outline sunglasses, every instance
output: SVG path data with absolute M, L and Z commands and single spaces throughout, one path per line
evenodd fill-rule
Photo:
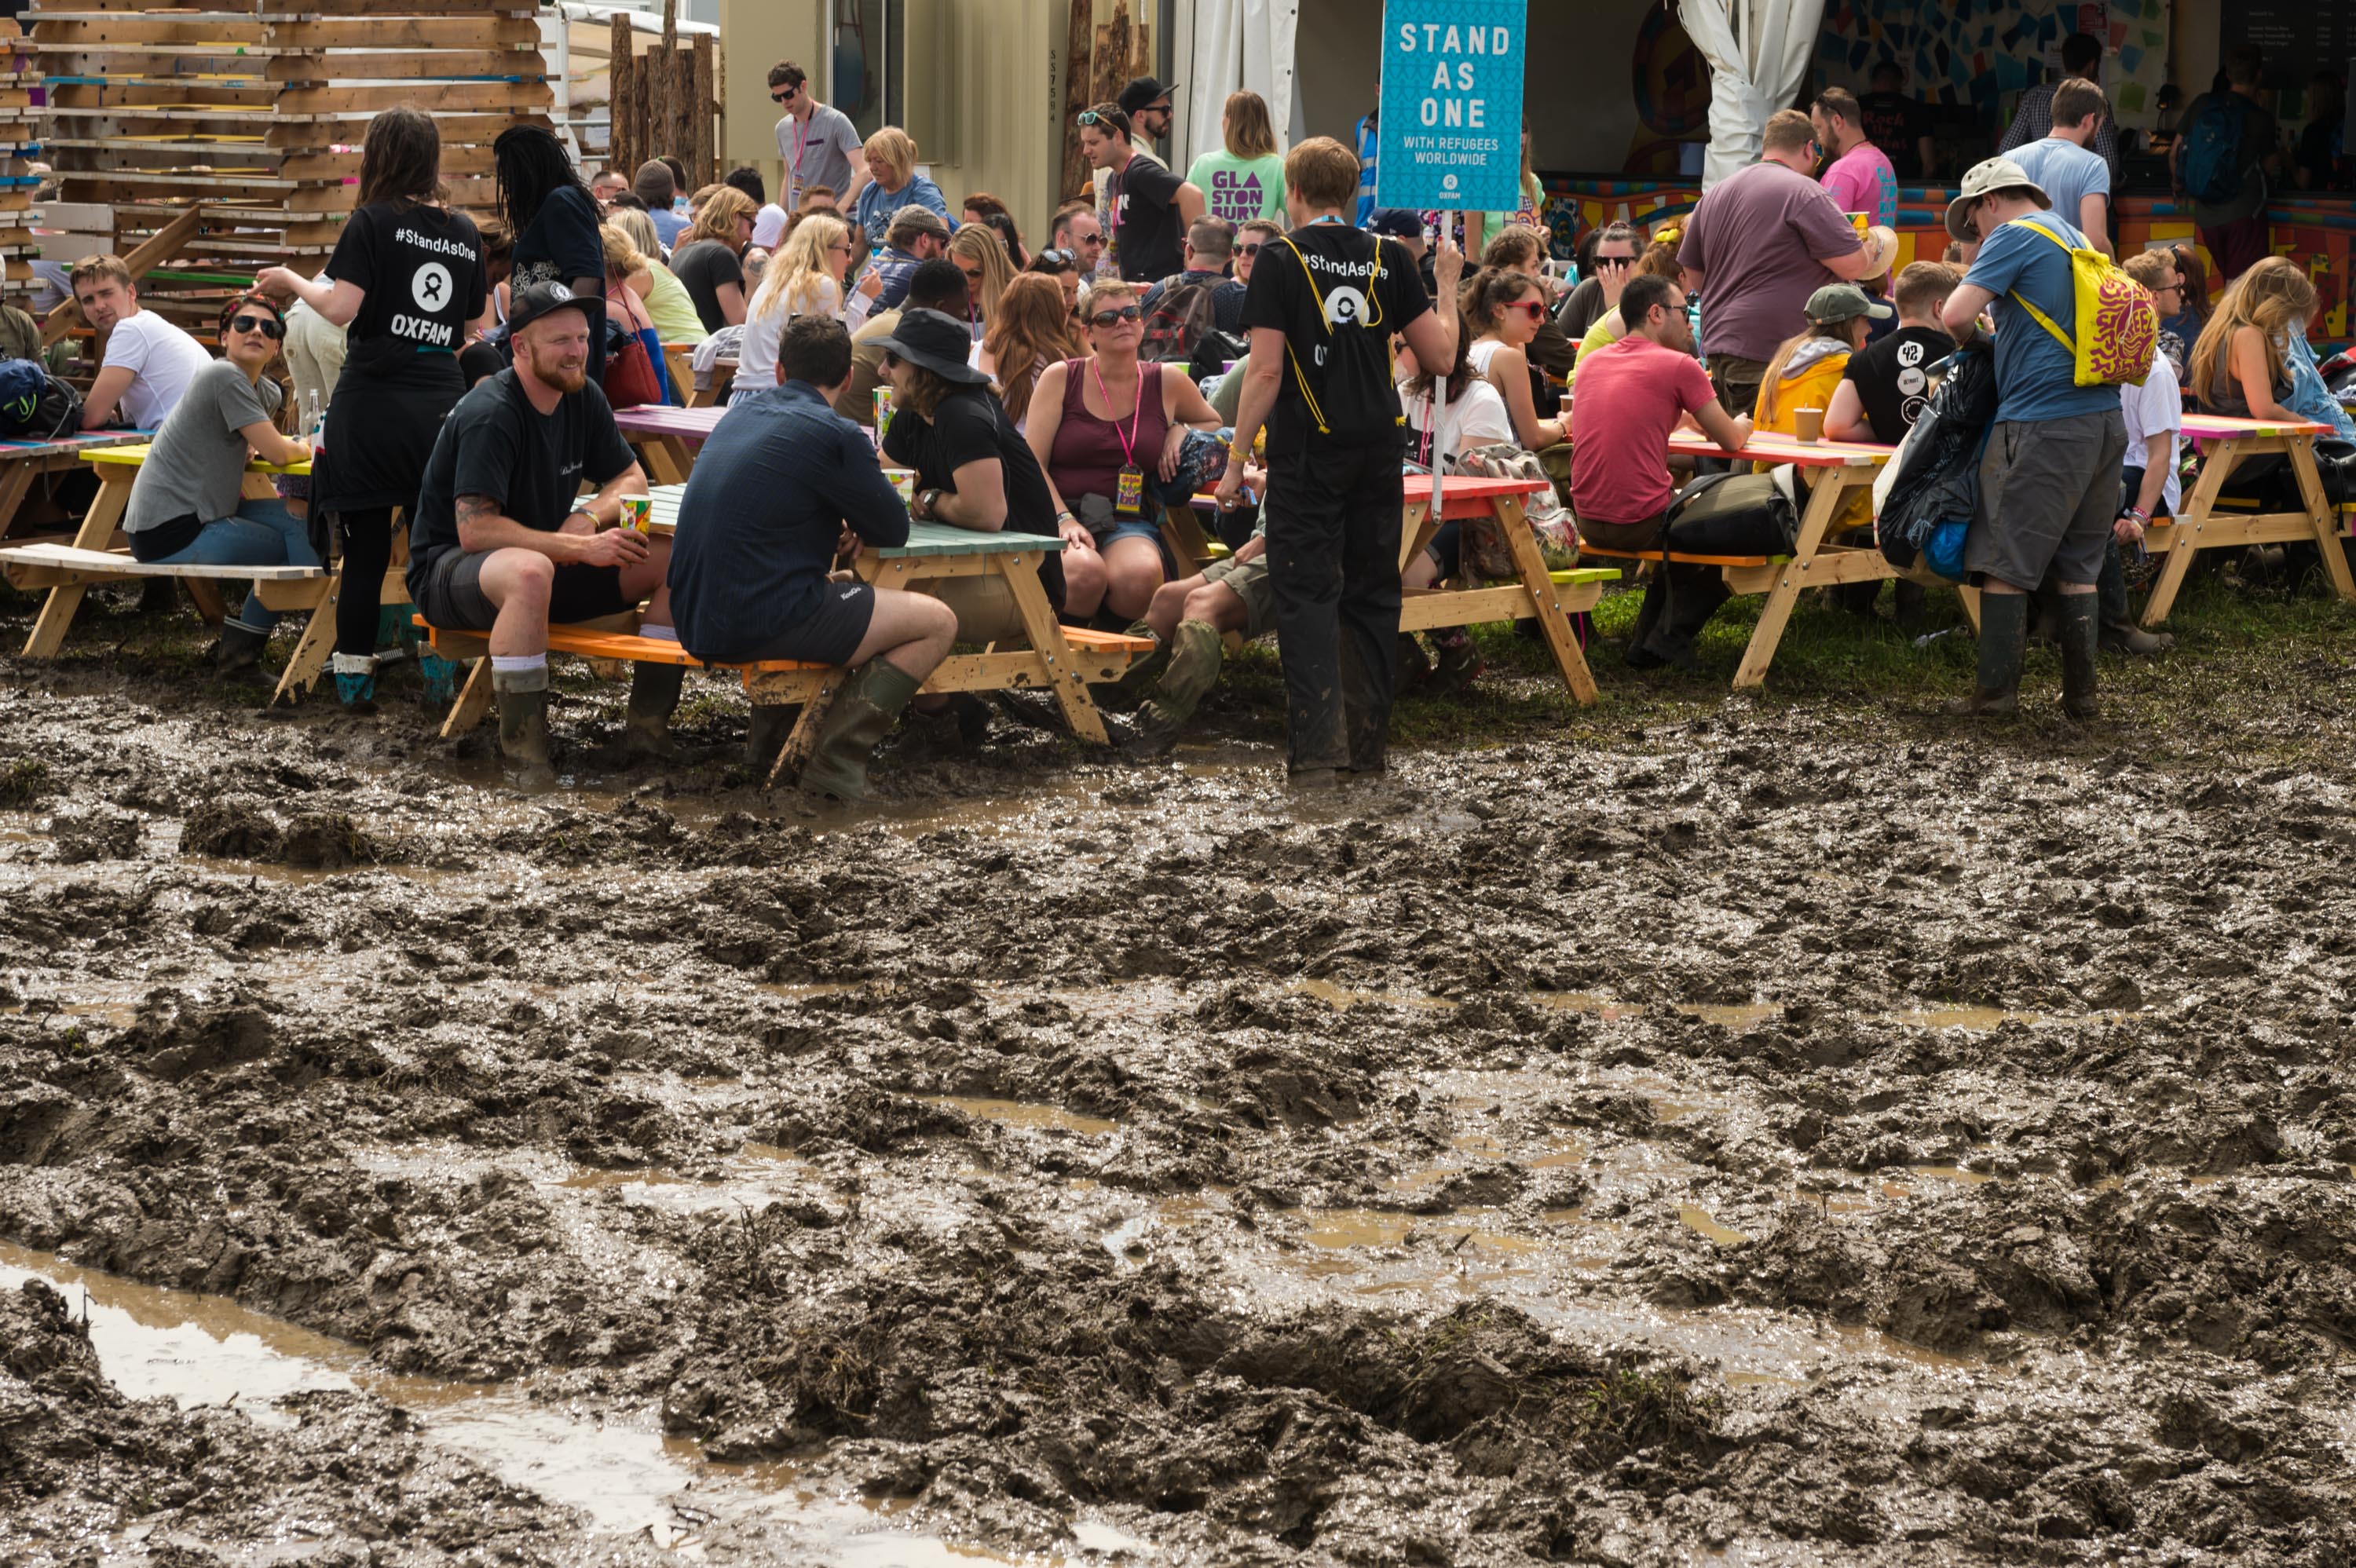
M 1129 306 L 1095 312 L 1090 318 L 1092 325 L 1099 328 L 1109 328 L 1122 323 L 1141 321 L 1143 314 L 1141 307 L 1134 304 Z
M 1237 245 L 1236 249 L 1237 253 L 1247 256 L 1256 256 L 1263 248 L 1264 242 L 1250 242 Z
M 958 269 L 970 284 L 983 281 L 986 274 L 986 270 L 979 267 L 970 270 L 962 267 Z
M 1599 255 L 1594 258 L 1594 263 L 1598 268 L 1610 267 L 1622 267 L 1633 265 L 1636 257 L 1614 255 L 1611 256 Z
M 1166 100 L 1148 106 L 1140 113 L 1158 113 L 1167 115 L 1173 113 L 1172 103 Z
M 1542 321 L 1546 315 L 1546 308 L 1542 303 L 1534 300 L 1516 302 L 1504 308 L 1510 310 L 1526 312 L 1533 321 Z
M 1094 110 L 1087 110 L 1080 112 L 1076 119 L 1076 123 L 1080 126 L 1092 128 L 1103 124 L 1108 125 L 1110 123 L 1106 116 Z
M 789 88 L 781 93 L 773 91 L 770 95 L 774 102 L 784 103 L 792 101 L 799 93 L 799 88 Z
M 1077 255 L 1072 251 L 1058 248 L 1044 250 L 1037 253 L 1036 260 L 1058 266 L 1076 262 Z
M 888 370 L 898 368 L 903 362 L 896 353 L 887 350 L 884 356 L 882 363 L 884 368 Z
M 284 325 L 274 318 L 239 315 L 229 323 L 230 332 L 241 334 L 258 332 L 273 341 L 283 339 L 284 332 Z

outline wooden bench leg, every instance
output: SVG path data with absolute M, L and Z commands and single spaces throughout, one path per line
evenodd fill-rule
M 24 648 L 26 657 L 47 660 L 56 656 L 88 589 L 81 585 L 52 588 Z M 76 549 L 105 550 L 125 507 L 131 485 L 127 480 L 117 482 L 106 475 L 72 542 Z
M 1067 722 L 1079 738 L 1098 745 L 1108 745 L 1108 736 L 1035 571 L 1036 555 L 1028 550 L 989 557 L 993 569 L 1006 579 L 1021 613 L 1032 647 L 1045 660 L 1045 674 Z
M 1958 592 L 1967 622 L 1975 636 L 1978 635 L 1981 623 L 1980 590 L 1968 584 L 1960 584 L 1958 588 Z
M 814 752 L 817 734 L 838 692 L 848 678 L 848 670 L 833 670 L 807 701 L 766 780 L 766 786 L 773 789 L 787 782 L 796 780 Z
M 1785 564 L 1768 599 L 1732 684 L 1739 688 L 1762 685 L 1806 579 L 1805 568 L 1817 557 L 1833 518 L 1844 504 L 1852 485 L 1828 479 L 1818 484 L 1810 497 L 1799 528 L 1792 560 Z
M 1590 670 L 1573 635 L 1558 592 L 1526 518 L 1521 496 L 1500 496 L 1494 504 L 1498 519 L 1536 613 L 1539 629 L 1576 702 L 1591 706 L 1599 697 Z
M 17 512 L 28 494 L 32 480 L 40 465 L 37 460 L 10 464 L 0 476 L 0 539 L 4 539 L 15 523 Z
M 494 705 L 494 684 L 490 659 L 486 656 L 477 659 L 440 732 L 443 739 L 452 739 L 479 725 L 488 715 Z
M 2242 458 L 2239 440 L 2226 440 L 2208 458 L 2175 526 L 2172 546 L 2147 600 L 2140 624 L 2148 629 L 2166 620 L 2200 548 L 2201 538 L 2223 484 Z
M 335 609 L 339 594 L 342 572 L 339 565 L 327 580 L 322 597 L 311 611 L 306 627 L 285 666 L 272 699 L 273 703 L 288 699 L 298 689 L 308 690 L 326 667 L 335 637 Z
M 2356 600 L 2356 578 L 2352 578 L 2344 546 L 2340 539 L 2337 517 L 2324 492 L 2314 461 L 2314 437 L 2303 436 L 2291 438 L 2289 454 L 2306 507 L 2313 522 L 2319 548 L 2336 592 L 2344 601 Z

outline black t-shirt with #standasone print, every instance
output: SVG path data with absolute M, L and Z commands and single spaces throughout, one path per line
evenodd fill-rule
M 1402 440 L 1403 422 L 1388 340 L 1432 308 L 1410 255 L 1400 242 L 1333 222 L 1317 222 L 1294 230 L 1259 253 L 1245 302 L 1244 326 L 1282 331 L 1290 349 L 1267 432 L 1271 447 L 1297 447 L 1312 434 L 1340 445 Z
M 1955 351 L 1953 338 L 1940 329 L 1905 325 L 1851 357 L 1842 378 L 1856 386 L 1859 401 L 1879 443 L 1893 445 L 1901 441 L 1926 407 L 1931 389 L 1928 369 Z
M 489 287 L 477 228 L 466 214 L 422 205 L 402 207 L 377 201 L 356 209 L 346 223 L 322 274 L 332 281 L 352 283 L 365 293 L 348 332 L 354 346 L 382 338 L 410 348 L 455 353 L 464 345 L 467 325 L 482 315 Z

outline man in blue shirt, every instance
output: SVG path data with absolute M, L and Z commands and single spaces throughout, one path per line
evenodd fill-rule
M 1943 308 L 1943 325 L 1967 347 L 1983 310 L 1993 311 L 1998 406 L 1980 465 L 1978 509 L 1966 541 L 1965 570 L 1982 592 L 1977 691 L 1955 709 L 1966 714 L 2009 714 L 2016 709 L 2029 596 L 2051 573 L 2061 596 L 2065 709 L 2073 719 L 2095 718 L 2096 590 L 2118 493 L 2126 435 L 2116 387 L 2075 385 L 2076 294 L 2069 250 L 2086 243 L 2078 230 L 2051 212 L 2048 197 L 2012 159 L 1998 157 L 1971 168 L 1945 217 L 1952 236 L 1980 246 L 1970 271 Z M 2047 316 L 2067 343 L 2024 308 L 2024 301 Z
M 688 652 L 705 663 L 792 659 L 841 666 L 851 671 L 818 731 L 815 751 L 799 776 L 802 789 L 852 800 L 864 797 L 870 753 L 952 645 L 955 613 L 937 598 L 830 578 L 837 554 L 856 554 L 861 542 L 894 547 L 908 539 L 909 517 L 861 429 L 832 412 L 830 400 L 851 378 L 851 341 L 842 325 L 830 318 L 806 315 L 790 322 L 779 341 L 779 385 L 733 401 L 701 450 L 681 501 L 669 575 L 673 622 Z M 755 707 L 751 741 L 753 765 L 766 771 L 787 735 L 791 708 Z
M 2049 135 L 2016 149 L 2012 156 L 2030 180 L 2047 193 L 2052 211 L 2081 229 L 2104 254 L 2115 254 L 2108 232 L 2112 184 L 2109 164 L 2088 149 L 2088 143 L 2108 111 L 2102 90 L 2092 81 L 2072 78 L 2061 83 L 2054 92 L 2051 107 L 2052 129 Z

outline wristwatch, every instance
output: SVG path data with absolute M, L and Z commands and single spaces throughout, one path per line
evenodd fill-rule
M 942 489 L 936 487 L 923 490 L 918 493 L 918 499 L 925 512 L 930 515 L 936 511 L 939 498 L 944 493 Z

